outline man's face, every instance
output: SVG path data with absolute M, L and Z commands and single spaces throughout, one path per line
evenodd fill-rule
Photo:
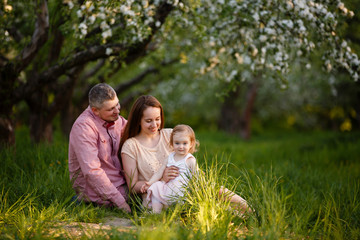
M 116 121 L 119 117 L 120 107 L 119 101 L 117 97 L 116 96 L 113 100 L 109 100 L 104 102 L 102 107 L 100 109 L 93 107 L 92 108 L 93 113 L 98 116 L 102 119 L 108 122 Z

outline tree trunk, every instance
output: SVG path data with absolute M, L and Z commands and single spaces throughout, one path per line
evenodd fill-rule
M 14 126 L 12 121 L 10 118 L 0 117 L 0 149 L 3 147 L 10 146 L 15 144 L 15 139 Z
M 48 9 L 46 0 L 38 1 L 36 9 L 37 18 L 35 24 L 35 28 L 29 44 L 24 47 L 19 55 L 12 60 L 6 60 L 6 63 L 0 65 L 0 71 L 0 145 L 11 145 L 15 144 L 15 139 L 14 124 L 11 118 L 13 112 L 12 109 L 14 105 L 24 98 L 24 96 L 21 91 L 17 91 L 17 85 L 23 84 L 18 81 L 18 77 L 21 71 L 25 69 L 31 62 L 47 40 L 47 36 L 49 25 Z M 16 38 L 14 39 L 21 40 Z
M 15 139 L 14 124 L 11 118 L 13 111 L 12 111 L 14 104 L 14 97 L 13 93 L 14 89 L 14 84 L 17 74 L 15 70 L 14 65 L 10 63 L 8 63 L 1 69 L 0 74 L 0 100 L 1 98 L 0 105 L 0 148 L 5 145 L 12 145 L 15 143 Z
M 60 113 L 60 125 L 62 134 L 67 137 L 69 136 L 72 126 L 75 121 L 80 114 L 87 108 L 88 104 L 88 93 L 90 89 L 89 88 L 86 92 L 85 90 L 83 97 L 75 104 L 72 102 L 70 98 L 69 99 L 64 105 Z
M 355 118 L 357 122 L 357 127 L 360 128 L 360 104 L 355 104 L 355 108 L 354 106 L 356 113 Z M 359 103 L 360 101 L 360 81 L 357 81 L 355 85 L 357 86 L 356 100 L 357 99 L 359 99 L 355 102 Z
M 32 141 L 38 143 L 44 140 L 50 142 L 52 141 L 52 123 L 50 119 L 48 119 L 49 115 L 48 104 L 48 100 L 47 89 L 39 89 L 38 93 L 34 93 L 31 97 L 26 99 L 27 104 L 29 107 L 29 119 L 30 137 Z
M 231 91 L 224 101 L 221 108 L 220 113 L 219 123 L 218 124 L 219 128 L 227 132 L 232 133 L 238 133 L 238 130 L 240 122 L 241 116 L 239 111 L 239 107 L 237 106 L 236 102 L 240 95 L 240 87 L 238 86 L 235 91 Z
M 236 87 L 235 91 L 230 92 L 226 98 L 221 108 L 221 112 L 219 122 L 219 128 L 228 132 L 231 133 L 239 134 L 242 138 L 246 140 L 250 139 L 251 135 L 251 118 L 256 97 L 257 89 L 257 83 L 250 83 L 247 87 L 246 91 L 246 95 L 244 98 L 243 104 L 240 104 L 238 100 L 242 98 L 242 92 L 240 86 Z M 243 111 L 241 112 L 242 107 Z
M 240 134 L 243 139 L 250 139 L 251 135 L 251 118 L 256 97 L 257 89 L 257 84 L 255 83 L 251 83 L 248 87 L 248 92 L 247 90 L 245 105 L 244 110 L 241 117 L 240 126 Z
M 30 128 L 30 133 L 31 139 L 32 141 L 37 143 L 45 141 L 48 142 L 52 142 L 53 140 L 53 132 L 52 121 L 50 121 L 39 112 L 35 112 L 30 114 L 30 124 L 29 122 Z

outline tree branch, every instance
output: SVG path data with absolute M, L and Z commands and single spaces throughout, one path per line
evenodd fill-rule
M 22 51 L 16 58 L 17 61 L 16 72 L 20 72 L 21 71 L 28 66 L 33 59 L 36 55 L 40 48 L 44 45 L 47 40 L 48 36 L 49 21 L 47 1 L 43 0 L 37 8 L 37 19 L 31 41 Z
M 20 31 L 19 32 L 15 26 L 10 27 L 12 28 L 7 29 L 9 33 L 18 44 L 23 38 L 23 36 Z
M 56 95 L 54 100 L 48 108 L 48 118 L 50 122 L 55 116 L 62 108 L 66 103 L 72 96 L 74 88 L 80 73 L 83 70 L 84 66 L 78 66 L 78 67 L 71 69 L 67 80 L 63 85 L 59 86 L 57 85 L 58 90 L 56 91 Z
M 151 66 L 151 67 L 148 68 L 141 73 L 130 80 L 124 83 L 122 83 L 116 86 L 115 91 L 119 94 L 125 91 L 136 84 L 141 82 L 141 81 L 145 79 L 146 76 L 152 73 L 157 73 L 159 70 Z
M 28 82 L 26 84 L 19 86 L 18 90 L 15 93 L 15 99 L 20 100 L 26 95 L 30 94 L 38 88 L 51 82 L 56 80 L 60 76 L 66 73 L 67 70 L 75 67 L 81 65 L 83 65 L 89 62 L 102 58 L 107 58 L 106 52 L 106 48 L 111 47 L 113 50 L 113 54 L 118 54 L 124 49 L 118 44 L 106 44 L 108 45 L 95 46 L 83 51 L 76 53 L 71 57 L 66 59 L 60 60 L 61 63 L 55 65 L 49 68 L 45 71 L 40 74 L 38 78 Z
M 144 80 L 146 76 L 152 73 L 157 73 L 159 72 L 159 68 L 157 67 L 150 66 L 142 72 L 130 80 L 124 83 L 122 83 L 118 85 L 115 87 L 115 92 L 116 90 L 117 94 L 120 94 L 136 84 L 137 84 Z M 176 59 L 174 59 L 167 62 L 163 61 L 161 64 L 161 66 L 166 66 L 172 64 L 178 60 Z
M 125 62 L 130 63 L 134 61 L 140 57 L 146 55 L 146 47 L 149 42 L 151 42 L 153 35 L 159 28 L 154 23 L 149 26 L 152 28 L 152 34 L 148 38 L 141 42 L 135 43 L 129 46 L 125 46 L 121 44 L 110 43 L 103 45 L 97 45 L 90 47 L 86 50 L 76 53 L 69 58 L 59 61 L 60 63 L 53 66 L 49 68 L 45 71 L 40 74 L 38 78 L 32 81 L 29 81 L 25 84 L 19 87 L 15 94 L 15 101 L 21 100 L 24 95 L 30 94 L 34 91 L 40 86 L 48 84 L 53 81 L 57 80 L 59 76 L 63 75 L 67 70 L 75 67 L 81 65 L 83 65 L 91 61 L 94 61 L 98 59 L 110 57 L 106 53 L 106 48 L 111 48 L 112 50 L 111 56 L 116 56 L 125 51 L 127 51 L 127 54 L 125 58 Z M 171 11 L 173 7 L 171 4 L 164 3 L 157 9 L 157 13 L 155 19 L 163 23 L 168 15 Z

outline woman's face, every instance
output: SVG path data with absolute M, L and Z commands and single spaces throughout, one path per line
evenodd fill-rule
M 143 133 L 149 135 L 153 135 L 157 133 L 160 127 L 161 123 L 161 109 L 156 107 L 149 107 L 144 110 L 142 118 L 140 124 L 141 129 L 141 133 Z

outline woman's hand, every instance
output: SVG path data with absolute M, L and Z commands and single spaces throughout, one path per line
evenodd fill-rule
M 179 170 L 178 168 L 174 166 L 170 166 L 170 167 L 165 168 L 163 175 L 163 181 L 168 182 L 171 180 L 175 179 L 178 175 L 179 177 Z

